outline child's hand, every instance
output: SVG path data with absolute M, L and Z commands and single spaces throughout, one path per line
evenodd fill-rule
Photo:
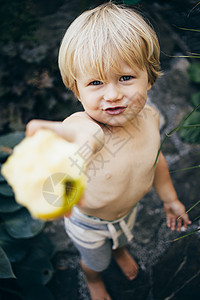
M 70 211 L 73 205 L 78 203 L 82 196 L 86 184 L 85 169 L 85 161 L 78 153 L 78 146 L 74 143 L 70 143 L 63 139 L 52 131 L 39 129 L 34 135 L 25 138 L 13 149 L 13 153 L 3 165 L 1 169 L 2 175 L 5 177 L 15 193 L 16 201 L 27 208 L 34 218 L 45 220 L 50 220 L 55 218 L 62 217 L 65 213 Z
M 53 131 L 65 139 L 70 142 L 72 142 L 72 136 L 74 135 L 70 134 L 70 133 L 68 129 L 69 126 L 66 125 L 62 122 L 51 121 L 41 120 L 32 120 L 27 124 L 26 129 L 26 136 L 32 136 L 40 129 L 48 129 Z
M 190 225 L 191 223 L 191 221 L 190 221 L 187 213 L 186 213 L 184 205 L 178 200 L 178 199 L 174 201 L 169 203 L 164 203 L 164 209 L 166 214 L 167 222 L 167 226 L 173 230 L 177 229 L 179 232 L 182 226 L 183 225 L 186 229 L 189 223 Z

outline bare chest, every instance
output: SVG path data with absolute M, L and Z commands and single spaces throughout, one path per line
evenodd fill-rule
M 153 168 L 159 146 L 159 133 L 150 136 L 148 131 L 140 135 L 135 135 L 128 132 L 118 133 L 114 135 L 108 136 L 107 135 L 105 144 L 103 148 L 94 158 L 89 165 L 87 172 L 89 191 L 94 188 L 100 195 L 103 191 L 104 197 L 113 197 L 113 199 L 124 193 L 129 194 L 129 191 L 135 191 L 144 189 L 144 185 L 148 186 L 152 183 L 153 173 Z

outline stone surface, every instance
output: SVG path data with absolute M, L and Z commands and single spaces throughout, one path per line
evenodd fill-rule
M 153 268 L 153 293 L 156 300 L 160 300 L 164 299 L 168 300 L 173 299 L 179 300 L 190 299 L 194 300 L 199 299 L 200 269 L 200 258 L 199 254 L 200 250 L 200 240 L 196 235 L 189 237 L 188 236 L 187 240 L 180 240 L 173 244 L 170 248 L 162 257 L 159 261 Z
M 175 242 L 172 240 L 198 229 L 200 225 L 200 206 L 197 206 L 188 213 L 193 222 L 186 232 L 182 229 L 180 233 L 170 231 L 166 225 L 165 215 L 162 204 L 154 190 L 152 191 L 142 199 L 139 205 L 136 223 L 133 231 L 134 237 L 128 246 L 129 251 L 139 264 L 140 270 L 138 277 L 132 282 L 128 281 L 121 272 L 113 260 L 108 268 L 102 275 L 113 300 L 184 300 L 188 299 L 197 300 L 200 294 L 200 262 L 199 258 L 200 242 L 200 231 Z M 161 113 L 161 139 L 163 140 L 170 131 L 177 126 L 185 115 L 192 110 L 189 100 L 195 88 L 190 82 L 187 73 L 189 62 L 186 58 L 172 58 L 163 64 L 167 66 L 163 75 L 156 83 L 150 92 L 148 101 L 152 103 Z M 55 300 L 86 300 L 90 299 L 79 262 L 79 255 L 73 245 L 65 234 L 61 221 L 56 221 L 48 225 L 50 236 L 58 245 L 58 253 L 54 261 L 56 272 L 54 279 L 49 285 L 55 295 Z M 200 192 L 199 184 L 200 168 L 182 171 L 181 169 L 199 165 L 200 145 L 190 145 L 182 142 L 176 132 L 173 135 L 166 139 L 162 150 L 166 157 L 174 184 L 180 199 L 188 209 L 198 201 Z M 174 51 L 176 40 L 168 51 Z
M 113 261 L 107 270 L 102 275 L 113 300 L 198 300 L 200 293 L 200 280 L 199 276 L 200 264 L 199 256 L 200 244 L 200 236 L 199 232 L 173 243 L 173 240 L 197 229 L 200 225 L 200 204 L 188 213 L 193 222 L 186 232 L 171 232 L 166 226 L 165 216 L 162 205 L 153 189 L 140 203 L 135 227 L 133 231 L 134 239 L 129 243 L 128 248 L 130 252 L 139 264 L 140 270 L 138 277 L 132 282 L 127 280 Z M 43 7 L 41 0 L 40 15 L 41 25 L 37 32 L 38 43 L 33 50 L 19 44 L 20 60 L 14 46 L 10 43 L 2 47 L 1 77 L 7 84 L 1 87 L 1 93 L 5 97 L 1 99 L 0 124 L 0 132 L 20 129 L 24 129 L 25 123 L 33 117 L 60 120 L 74 111 L 81 109 L 71 94 L 63 87 L 56 65 L 59 44 L 66 28 L 81 10 L 80 4 L 93 1 L 74 1 L 64 0 L 62 7 L 59 2 L 47 1 L 48 7 Z M 143 1 L 142 4 L 153 23 L 158 34 L 161 45 L 161 61 L 164 75 L 156 82 L 149 94 L 149 100 L 161 113 L 161 139 L 180 123 L 185 114 L 192 110 L 189 100 L 192 93 L 198 88 L 190 83 L 187 73 L 189 60 L 185 58 L 175 58 L 176 55 L 184 55 L 192 48 L 186 43 L 191 32 L 187 33 L 186 39 L 179 36 L 179 30 L 173 24 L 181 27 L 195 14 L 191 9 L 196 1 L 184 1 L 183 7 L 189 5 L 190 9 L 183 11 L 179 0 L 171 2 L 167 1 Z M 48 285 L 57 300 L 90 300 L 85 281 L 80 266 L 80 257 L 64 230 L 63 220 L 46 223 L 45 232 L 57 247 L 57 253 L 54 258 L 55 275 Z M 169 166 L 174 183 L 180 199 L 188 209 L 198 201 L 200 192 L 199 184 L 200 172 L 199 168 L 183 171 L 173 172 L 181 169 L 199 165 L 200 145 L 190 145 L 182 142 L 176 132 L 164 142 L 163 150 Z M 12 73 L 12 79 L 10 82 L 10 73 Z M 171 19 L 167 22 L 166 16 Z
M 103 274 L 103 278 L 110 293 L 113 300 L 185 300 L 189 298 L 193 300 L 199 299 L 200 289 L 199 273 L 200 267 L 199 255 L 200 245 L 200 236 L 199 232 L 175 242 L 173 240 L 197 229 L 200 225 L 200 206 L 197 206 L 188 213 L 193 222 L 186 232 L 182 229 L 180 233 L 170 231 L 166 225 L 165 215 L 162 204 L 154 190 L 153 190 L 142 199 L 139 205 L 136 223 L 133 231 L 134 239 L 129 243 L 128 248 L 130 252 L 139 264 L 140 270 L 138 278 L 131 282 L 126 279 L 113 260 L 110 266 Z M 65 233 L 63 227 L 62 221 L 55 221 L 52 223 L 48 224 L 49 231 L 49 235 L 58 246 L 58 253 L 55 259 L 55 266 L 57 270 L 53 282 L 50 286 L 54 293 L 56 300 L 62 300 L 66 299 L 66 294 L 68 300 L 90 300 L 79 262 L 79 255 Z M 162 138 L 171 130 L 178 125 L 184 114 L 192 109 L 188 102 L 188 98 L 193 90 L 186 75 L 187 63 L 186 59 L 181 59 L 172 65 L 169 70 L 156 84 L 152 89 L 149 97 L 152 103 L 162 112 L 165 119 L 165 123 L 162 129 Z M 181 169 L 199 165 L 200 145 L 190 145 L 182 142 L 176 133 L 166 140 L 163 151 L 166 156 L 173 181 L 180 199 L 188 209 L 199 200 L 199 188 L 200 168 L 182 171 Z M 180 92 L 185 86 L 188 88 L 184 92 Z M 167 88 L 169 84 L 171 88 Z

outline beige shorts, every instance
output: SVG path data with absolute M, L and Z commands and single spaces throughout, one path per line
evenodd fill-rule
M 116 249 L 125 245 L 133 238 L 132 230 L 135 223 L 137 210 L 137 206 L 134 206 L 128 214 L 121 218 L 116 220 L 110 221 L 101 220 L 101 219 L 88 216 L 79 211 L 78 207 L 74 207 L 70 218 L 65 218 L 65 227 L 66 231 L 73 242 L 75 246 L 79 251 L 82 258 L 85 264 L 90 268 L 96 271 L 102 271 L 107 268 L 110 262 L 112 251 L 112 249 Z

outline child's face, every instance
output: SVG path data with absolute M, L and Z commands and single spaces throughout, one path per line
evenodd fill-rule
M 122 126 L 131 121 L 140 113 L 146 103 L 147 95 L 147 91 L 152 87 L 148 80 L 147 70 L 137 70 L 137 72 L 132 69 L 126 64 L 123 61 L 120 65 L 121 75 L 117 75 L 111 71 L 107 76 L 107 81 L 103 82 L 100 80 L 98 75 L 92 75 L 88 73 L 80 75 L 77 80 L 77 86 L 79 94 L 78 100 L 79 99 L 88 115 L 98 122 L 112 126 Z

